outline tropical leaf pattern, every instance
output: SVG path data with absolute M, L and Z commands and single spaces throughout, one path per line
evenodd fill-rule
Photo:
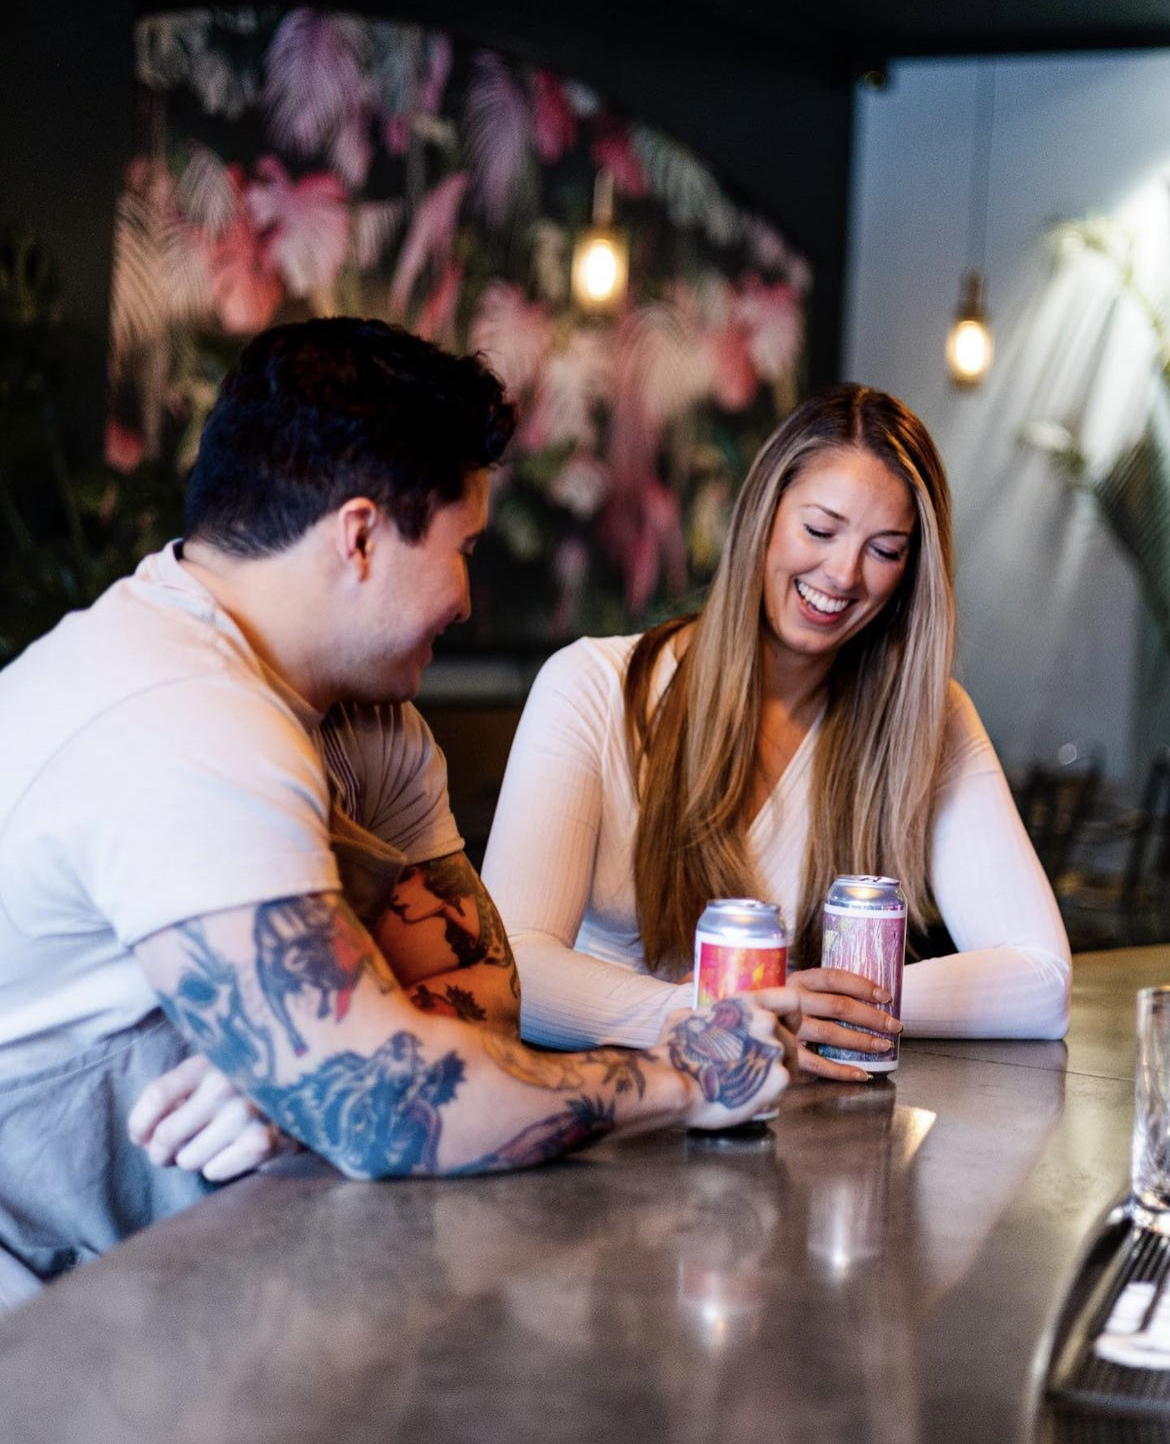
M 298 9 L 290 12 L 280 25 L 267 52 L 263 98 L 274 143 L 297 157 L 310 157 L 320 152 L 363 104 L 364 28 L 354 20 L 308 9 Z
M 636 126 L 631 133 L 631 147 L 640 164 L 650 191 L 666 204 L 671 220 L 680 228 L 702 227 L 715 246 L 730 246 L 742 238 L 745 228 L 745 215 L 728 200 L 708 168 L 690 152 L 660 133 L 643 126 Z
M 534 144 L 533 119 L 527 93 L 501 57 L 490 52 L 482 52 L 476 57 L 473 75 L 468 88 L 465 112 L 465 131 L 470 171 L 470 199 L 474 209 L 492 229 L 499 230 L 528 214 L 534 198 L 533 156 Z
M 638 118 L 619 113 L 581 82 L 415 25 L 305 8 L 155 13 L 136 24 L 141 131 L 115 221 L 109 460 L 127 488 L 149 467 L 188 468 L 217 384 L 243 337 L 278 319 L 344 311 L 390 318 L 454 349 L 481 351 L 519 403 L 522 419 L 508 459 L 495 478 L 492 527 L 477 555 L 472 645 L 547 645 L 578 632 L 630 629 L 692 597 L 714 569 L 730 505 L 758 445 L 800 391 L 809 267 L 771 219 L 734 204 L 701 158 Z M 575 237 L 592 219 L 598 170 L 608 171 L 630 250 L 630 294 L 610 315 L 577 311 L 568 284 Z

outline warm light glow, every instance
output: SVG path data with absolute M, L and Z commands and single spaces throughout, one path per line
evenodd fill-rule
M 582 265 L 582 280 L 585 291 L 592 300 L 601 301 L 608 299 L 613 293 L 617 281 L 618 263 L 612 243 L 602 237 L 593 241 L 584 255 Z
M 946 359 L 952 382 L 959 387 L 975 387 L 980 383 L 990 367 L 993 354 L 993 343 L 983 304 L 983 281 L 979 272 L 970 270 L 964 278 L 963 292 L 954 322 L 948 334 L 946 345 Z
M 989 331 L 983 322 L 972 319 L 963 319 L 955 323 L 948 338 L 947 357 L 952 374 L 957 381 L 973 384 L 984 376 L 989 367 L 992 353 L 992 341 Z
M 612 311 L 617 309 L 624 299 L 627 281 L 628 255 L 624 237 L 615 230 L 593 228 L 582 236 L 575 247 L 572 272 L 573 293 L 578 305 L 589 311 Z

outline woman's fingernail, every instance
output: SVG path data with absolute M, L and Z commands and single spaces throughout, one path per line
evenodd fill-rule
M 897 1019 L 891 1017 L 887 1019 L 885 1026 L 887 1032 L 895 1034 L 900 1034 L 903 1029 L 903 1024 Z
M 879 987 L 875 987 L 874 992 L 874 999 L 881 1003 L 888 1003 L 892 1001 L 892 995 L 884 989 Z

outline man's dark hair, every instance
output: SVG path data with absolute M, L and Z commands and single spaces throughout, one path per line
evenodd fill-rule
M 186 496 L 186 534 L 236 556 L 262 556 L 292 546 L 315 522 L 354 496 L 366 495 L 392 517 L 403 539 L 420 541 L 436 509 L 461 498 L 468 473 L 498 462 L 515 428 L 516 414 L 497 377 L 476 356 L 456 357 L 398 327 L 374 320 L 340 317 L 276 326 L 251 339 L 224 380 L 204 428 Z

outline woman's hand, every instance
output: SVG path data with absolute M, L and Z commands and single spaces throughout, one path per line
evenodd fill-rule
M 786 982 L 799 996 L 803 1018 L 798 1032 L 801 1073 L 847 1082 L 866 1081 L 870 1075 L 861 1067 L 824 1058 L 805 1045 L 822 1044 L 871 1053 L 877 1058 L 887 1056 L 897 1035 L 902 1031 L 902 1024 L 882 1008 L 891 1001 L 890 995 L 867 978 L 845 970 L 817 968 L 790 972 Z M 874 1031 L 881 1036 L 842 1027 L 843 1022 Z
M 192 1056 L 148 1085 L 130 1112 L 127 1125 L 130 1140 L 145 1149 L 151 1162 L 159 1166 L 175 1165 L 186 1171 L 200 1171 L 209 1181 L 224 1182 L 252 1170 L 273 1157 L 301 1146 L 279 1132 L 235 1086 L 201 1054 Z

